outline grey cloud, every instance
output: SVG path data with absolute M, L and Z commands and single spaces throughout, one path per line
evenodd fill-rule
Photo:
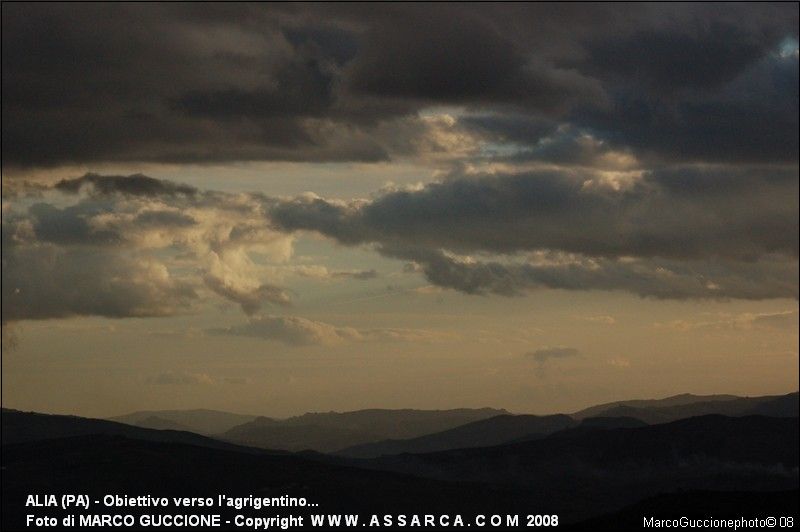
M 150 384 L 163 385 L 208 385 L 216 383 L 209 375 L 202 373 L 197 373 L 182 371 L 165 371 L 149 379 Z
M 717 87 L 733 79 L 756 61 L 776 48 L 784 35 L 774 30 L 760 33 L 748 31 L 744 28 L 718 22 L 696 28 L 665 28 L 622 35 L 611 35 L 588 44 L 586 65 L 591 72 L 599 77 L 631 79 L 650 90 L 671 92 L 683 88 L 697 89 Z
M 787 311 L 785 312 L 755 314 L 752 319 L 753 325 L 757 327 L 778 328 L 797 328 L 798 324 L 798 311 Z
M 364 341 L 394 341 L 435 342 L 449 339 L 454 336 L 448 333 L 425 330 L 394 328 L 368 328 L 340 327 L 326 323 L 296 316 L 281 316 L 264 315 L 251 317 L 248 323 L 231 327 L 211 329 L 206 332 L 213 335 L 227 335 L 248 337 L 274 341 L 296 347 L 314 345 L 332 345 L 345 342 Z
M 350 340 L 362 339 L 357 330 L 350 328 L 341 328 L 323 322 L 319 322 L 300 317 L 262 316 L 253 317 L 246 325 L 235 326 L 224 329 L 213 329 L 208 332 L 215 334 L 242 336 L 273 340 L 293 346 L 320 345 L 328 345 Z
M 460 253 L 488 252 L 505 253 L 550 249 L 595 256 L 616 257 L 708 258 L 721 257 L 740 260 L 774 252 L 796 257 L 798 252 L 797 205 L 798 184 L 794 170 L 768 167 L 755 170 L 727 168 L 685 171 L 698 177 L 689 180 L 679 171 L 654 171 L 619 191 L 604 187 L 593 173 L 539 172 L 510 175 L 460 176 L 426 186 L 423 190 L 392 192 L 365 204 L 341 204 L 318 199 L 300 199 L 274 205 L 269 213 L 274 225 L 281 230 L 315 230 L 346 244 L 374 242 L 389 247 L 444 248 Z
M 645 157 L 659 161 L 755 162 L 797 164 L 798 157 L 798 57 L 780 56 L 775 50 L 750 66 L 735 78 L 716 91 L 701 90 L 691 94 L 668 97 L 626 86 L 615 89 L 610 96 L 610 104 L 604 107 L 586 107 L 574 110 L 572 121 L 590 129 L 616 146 L 628 146 Z
M 701 330 L 723 331 L 738 330 L 751 330 L 755 329 L 768 331 L 778 329 L 798 329 L 798 311 L 781 311 L 779 312 L 743 313 L 733 315 L 729 314 L 721 314 L 715 317 L 705 317 L 699 320 L 695 319 L 681 319 L 666 323 L 656 323 L 656 327 L 666 327 L 680 331 Z
M 445 16 L 409 9 L 396 14 L 405 23 L 378 24 L 367 34 L 362 53 L 355 58 L 350 75 L 352 84 L 356 90 L 383 97 L 408 98 L 453 104 L 471 102 L 511 103 L 547 112 L 555 112 L 573 100 L 603 98 L 600 86 L 576 72 L 530 59 L 525 50 L 483 17 L 465 12 L 451 12 Z M 413 39 L 408 34 L 407 27 L 414 27 Z
M 42 194 L 38 201 L 25 209 L 25 202 L 13 203 L 3 214 L 3 320 L 10 321 L 92 315 L 121 318 L 169 315 L 191 311 L 205 288 L 239 305 L 249 315 L 266 304 L 287 305 L 290 299 L 286 291 L 260 277 L 258 268 L 249 257 L 249 250 L 257 247 L 261 253 L 275 254 L 280 261 L 290 249 L 291 237 L 270 231 L 265 227 L 261 200 L 253 197 L 199 191 L 145 176 L 108 177 L 90 174 L 78 180 L 65 181 Z M 86 186 L 91 187 L 90 193 L 69 197 Z M 76 202 L 64 205 L 65 198 Z
M 479 132 L 495 142 L 513 143 L 524 145 L 534 145 L 540 140 L 553 133 L 558 126 L 558 122 L 540 117 L 515 114 L 500 114 L 467 115 L 459 118 L 459 124 L 467 129 Z
M 196 225 L 197 221 L 192 216 L 175 211 L 153 210 L 139 212 L 132 224 L 147 227 L 184 227 Z
M 659 259 L 606 259 L 575 256 L 544 256 L 545 260 L 531 262 L 517 261 L 511 262 L 460 260 L 437 250 L 401 249 L 387 249 L 382 251 L 389 256 L 416 261 L 429 281 L 437 285 L 470 294 L 493 294 L 510 296 L 541 288 L 569 290 L 620 290 L 646 297 L 661 299 L 685 299 L 698 298 L 719 299 L 736 298 L 745 299 L 798 298 L 798 265 L 796 260 L 777 257 L 766 257 L 754 262 L 738 261 L 675 261 Z
M 378 274 L 376 270 L 372 269 L 368 270 L 344 271 L 337 271 L 332 273 L 333 277 L 347 278 L 351 278 L 357 280 L 368 280 L 377 278 Z
M 411 264 L 435 285 L 473 294 L 515 295 L 542 288 L 573 290 L 619 290 L 654 298 L 798 298 L 797 178 L 791 169 L 776 167 L 691 166 L 658 168 L 615 188 L 594 171 L 540 171 L 517 174 L 454 175 L 418 190 L 395 190 L 369 201 L 330 201 L 311 196 L 287 201 L 260 195 L 233 196 L 214 192 L 174 193 L 172 184 L 134 176 L 133 182 L 159 183 L 150 194 L 117 193 L 114 184 L 129 182 L 116 178 L 70 205 L 61 208 L 41 200 L 26 211 L 12 210 L 3 220 L 4 270 L 4 315 L 9 319 L 35 319 L 70 315 L 139 316 L 185 312 L 201 286 L 239 305 L 250 316 L 267 304 L 288 305 L 288 292 L 253 273 L 258 269 L 248 256 L 249 246 L 277 245 L 281 254 L 289 232 L 313 230 L 348 245 L 372 244 L 379 253 Z M 171 278 L 168 266 L 143 253 L 144 249 L 180 251 L 196 272 L 179 281 Z M 50 311 L 35 286 L 64 281 L 57 289 L 86 285 L 85 293 L 62 297 Z M 323 276 L 368 279 L 377 275 L 372 270 L 325 271 Z M 113 276 L 114 282 L 100 283 L 95 304 L 88 284 Z M 56 272 L 28 266 L 28 261 L 41 261 Z M 14 295 L 14 288 L 24 288 L 28 301 Z M 354 331 L 363 337 L 378 334 Z M 63 193 L 63 186 L 50 192 Z
M 252 315 L 260 310 L 264 304 L 268 302 L 282 306 L 290 305 L 291 299 L 288 293 L 282 288 L 272 285 L 263 284 L 255 288 L 240 287 L 224 279 L 208 274 L 203 277 L 206 286 L 216 293 L 229 300 L 239 304 L 243 312 L 248 315 Z
M 28 214 L 36 239 L 45 242 L 78 245 L 82 244 L 105 245 L 118 245 L 124 242 L 124 236 L 112 230 L 93 228 L 89 221 L 92 217 L 112 212 L 113 204 L 105 202 L 83 202 L 75 205 L 59 208 L 51 204 L 42 202 L 32 205 L 28 210 Z M 12 218 L 6 225 L 15 224 L 19 221 Z
M 377 271 L 373 269 L 367 270 L 350 270 L 330 271 L 327 267 L 318 265 L 312 266 L 296 266 L 291 269 L 292 272 L 300 276 L 318 279 L 351 279 L 364 281 L 377 278 L 379 275 Z
M 165 316 L 189 311 L 197 296 L 195 288 L 191 283 L 172 277 L 162 265 L 142 258 L 136 259 L 103 250 L 67 249 L 45 244 L 31 246 L 5 246 L 3 255 L 2 312 L 4 321 L 57 318 L 94 315 L 115 318 Z
M 545 364 L 548 360 L 574 357 L 580 355 L 580 351 L 576 348 L 564 346 L 556 346 L 552 347 L 544 347 L 528 353 L 525 355 L 540 364 Z
M 121 193 L 136 196 L 145 196 L 149 197 L 182 195 L 192 196 L 198 193 L 196 188 L 186 185 L 178 184 L 165 180 L 157 179 L 140 174 L 125 176 L 113 176 L 88 173 L 80 177 L 62 180 L 55 184 L 54 188 L 63 192 L 76 193 L 87 187 L 100 194 Z
M 11 81 L 4 95 L 4 166 L 44 166 L 74 162 L 111 161 L 166 161 L 170 162 L 252 160 L 378 160 L 387 157 L 380 146 L 341 141 L 341 132 L 326 137 L 324 124 L 306 122 L 307 118 L 334 119 L 332 85 L 323 54 L 288 42 L 278 21 L 283 17 L 268 8 L 230 7 L 221 19 L 216 10 L 174 6 L 99 5 L 71 8 L 53 3 L 49 6 L 19 5 L 5 11 L 3 19 L 3 78 Z M 346 115 L 338 122 L 351 123 Z
M 384 255 L 416 263 L 432 283 L 468 293 L 516 294 L 539 287 L 579 290 L 623 290 L 644 296 L 660 298 L 797 298 L 798 214 L 798 182 L 794 168 L 717 166 L 713 167 L 671 167 L 650 171 L 623 183 L 607 182 L 607 177 L 592 171 L 540 171 L 516 174 L 455 175 L 421 189 L 390 192 L 369 202 L 332 202 L 316 197 L 273 203 L 268 212 L 274 228 L 287 231 L 312 230 L 349 245 L 372 244 Z M 523 254 L 551 252 L 556 261 L 529 261 Z

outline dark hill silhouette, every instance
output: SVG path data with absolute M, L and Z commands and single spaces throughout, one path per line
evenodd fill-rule
M 755 405 L 749 413 L 755 415 L 762 415 L 780 417 L 797 417 L 800 402 L 797 392 L 771 398 L 767 398 Z
M 211 410 L 181 410 L 141 411 L 111 419 L 139 427 L 190 431 L 238 444 L 268 449 L 280 449 L 292 451 L 311 450 L 322 452 L 337 452 L 354 457 L 370 457 L 407 452 L 421 452 L 494 445 L 540 438 L 554 431 L 528 426 L 537 416 L 512 416 L 504 410 L 485 408 L 480 409 L 430 410 L 397 410 L 371 409 L 348 412 L 328 412 L 310 413 L 284 419 L 251 416 Z M 701 415 L 716 414 L 731 416 L 759 415 L 793 417 L 798 415 L 798 393 L 783 396 L 741 397 L 730 395 L 703 396 L 683 394 L 662 399 L 621 401 L 594 406 L 575 413 L 570 416 L 580 421 L 611 428 L 663 423 Z M 481 426 L 457 428 L 498 416 L 507 416 L 497 419 L 495 428 L 483 430 Z
M 413 474 L 441 480 L 479 482 L 530 489 L 540 494 L 552 504 L 558 503 L 548 497 L 566 493 L 570 501 L 584 501 L 572 510 L 576 516 L 581 510 L 606 505 L 606 512 L 630 500 L 679 489 L 732 490 L 779 490 L 796 488 L 798 481 L 798 418 L 702 416 L 659 425 L 631 428 L 583 430 L 565 430 L 539 440 L 484 448 L 463 449 L 423 454 L 405 454 L 360 461 L 361 466 Z
M 139 421 L 136 426 L 143 428 L 147 428 L 159 430 L 169 430 L 188 431 L 193 432 L 186 426 L 176 422 L 156 416 L 150 416 Z
M 763 519 L 768 516 L 794 516 L 795 522 L 799 512 L 800 491 L 796 490 L 757 492 L 750 491 L 720 492 L 698 491 L 684 491 L 654 496 L 613 513 L 568 526 L 568 530 L 582 531 L 611 530 L 642 530 L 644 516 L 671 519 L 684 516 L 695 519 L 743 517 L 747 519 L 758 518 Z
M 636 428 L 645 426 L 648 424 L 638 419 L 630 417 L 591 417 L 582 419 L 578 427 L 576 428 L 592 429 Z
M 388 440 L 345 448 L 336 453 L 345 456 L 359 458 L 370 458 L 386 455 L 406 453 L 423 453 L 463 448 L 492 446 L 520 439 L 535 439 L 574 426 L 577 422 L 569 416 L 563 415 L 544 416 L 522 415 L 501 415 L 467 424 L 448 430 L 411 439 L 395 440 Z
M 95 497 L 111 493 L 163 496 L 213 496 L 217 494 L 308 497 L 324 513 L 491 513 L 558 513 L 563 524 L 621 511 L 646 497 L 683 490 L 762 492 L 798 489 L 798 418 L 701 416 L 665 424 L 631 428 L 596 428 L 583 424 L 534 441 L 422 454 L 406 454 L 362 460 L 316 454 L 276 454 L 230 445 L 189 433 L 143 429 L 107 421 L 64 416 L 53 416 L 3 410 L 3 529 L 18 529 L 26 513 L 25 496 L 31 493 L 86 493 Z M 136 509 L 130 513 L 154 512 L 153 508 Z
M 628 417 L 598 417 L 596 418 L 586 418 L 568 428 L 552 434 L 566 433 L 568 431 L 573 433 L 586 432 L 601 429 L 628 428 L 634 428 L 646 426 L 649 424 L 637 419 Z M 542 439 L 547 435 L 529 435 L 529 436 L 518 438 L 503 443 L 509 444 Z
M 77 489 L 97 500 L 106 494 L 117 494 L 190 497 L 218 495 L 272 497 L 282 496 L 305 497 L 320 506 L 312 508 L 277 508 L 269 514 L 340 513 L 361 513 L 365 516 L 374 513 L 418 513 L 436 511 L 462 512 L 466 515 L 494 512 L 513 512 L 525 507 L 531 495 L 521 490 L 496 489 L 486 486 L 450 483 L 386 472 L 359 469 L 328 464 L 295 455 L 256 454 L 167 442 L 148 442 L 117 436 L 85 436 L 3 446 L 2 530 L 21 530 L 25 526 L 25 497 L 31 493 L 74 493 Z M 148 508 L 126 508 L 120 513 L 175 513 L 174 509 Z M 221 512 L 231 520 L 235 514 L 264 516 L 265 510 L 233 510 Z M 48 515 L 62 516 L 62 510 L 49 508 Z
M 223 440 L 256 447 L 284 449 L 292 451 L 309 450 L 331 452 L 351 446 L 393 438 L 409 438 L 453 428 L 470 422 L 508 413 L 503 410 L 485 408 L 480 409 L 430 410 L 393 410 L 373 409 L 348 412 L 310 413 L 284 420 L 260 418 L 233 428 L 218 436 Z
M 75 416 L 53 415 L 2 409 L 2 441 L 3 445 L 77 436 L 98 435 L 115 435 L 146 441 L 181 443 L 206 447 L 225 449 L 248 450 L 243 447 L 189 432 L 182 431 L 149 429 L 106 420 L 85 418 Z M 249 448 L 249 452 L 263 452 L 263 451 Z
M 204 409 L 193 409 L 189 410 L 174 410 L 140 411 L 120 416 L 108 418 L 113 421 L 150 428 L 147 424 L 153 417 L 177 424 L 187 430 L 205 435 L 215 435 L 226 431 L 235 426 L 254 420 L 257 416 L 239 414 L 221 411 Z

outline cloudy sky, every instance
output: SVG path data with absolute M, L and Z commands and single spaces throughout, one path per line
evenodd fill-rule
M 104 417 L 139 409 L 203 407 L 275 416 L 372 407 L 401 408 L 504 407 L 517 412 L 569 411 L 601 401 L 682 393 L 773 394 L 798 389 L 798 8 L 796 4 L 485 5 L 13 4 L 2 6 L 2 244 L 3 406 Z

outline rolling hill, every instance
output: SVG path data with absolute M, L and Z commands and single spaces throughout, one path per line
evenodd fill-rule
M 258 418 L 250 422 L 235 427 L 219 435 L 221 439 L 240 444 L 257 447 L 283 449 L 292 451 L 311 450 L 322 452 L 331 452 L 348 447 L 387 439 L 410 438 L 445 430 L 479 420 L 507 413 L 503 410 L 486 408 L 480 409 L 430 410 L 391 410 L 375 409 L 346 412 L 310 413 L 283 420 L 276 420 L 269 418 Z
M 798 418 L 703 416 L 665 424 L 632 428 L 600 428 L 584 425 L 554 433 L 539 440 L 497 446 L 418 454 L 407 454 L 364 460 L 313 454 L 273 454 L 232 446 L 217 448 L 202 436 L 137 428 L 101 420 L 3 411 L 3 529 L 18 529 L 27 511 L 24 500 L 29 493 L 85 493 L 97 498 L 108 493 L 162 496 L 208 496 L 223 493 L 234 496 L 305 497 L 319 507 L 292 509 L 292 513 L 348 513 L 366 517 L 373 514 L 463 514 L 467 520 L 478 513 L 525 514 L 531 511 L 560 514 L 564 525 L 614 512 L 627 517 L 646 496 L 642 507 L 680 513 L 686 501 L 680 490 L 700 490 L 709 510 L 730 508 L 731 499 L 722 492 L 738 491 L 773 499 L 780 509 L 786 505 L 781 491 L 798 489 Z M 126 508 L 132 514 L 170 512 L 164 508 Z M 742 510 L 755 511 L 759 507 L 743 505 Z M 128 432 L 94 434 L 97 430 Z M 171 440 L 175 438 L 196 438 L 183 442 Z M 259 514 L 245 509 L 234 513 Z
M 83 436 L 120 436 L 145 441 L 179 443 L 213 448 L 246 451 L 244 447 L 193 433 L 184 431 L 149 429 L 111 421 L 73 416 L 54 415 L 2 409 L 2 445 L 26 443 L 53 439 Z M 264 452 L 249 448 L 248 452 Z
M 444 431 L 409 439 L 395 440 L 387 440 L 350 447 L 340 450 L 337 454 L 344 456 L 359 458 L 370 458 L 386 455 L 406 453 L 423 453 L 463 448 L 492 446 L 520 439 L 535 439 L 573 426 L 578 423 L 571 417 L 564 415 L 543 416 L 523 415 L 501 415 L 463 425 Z
M 715 414 L 730 416 L 762 415 L 777 417 L 798 417 L 798 392 L 779 396 L 750 397 L 718 396 L 707 397 L 686 395 L 655 401 L 629 401 L 597 406 L 576 413 L 572 416 L 580 419 L 599 416 L 636 418 L 649 424 L 665 423 L 691 417 Z
M 132 425 L 150 428 L 160 428 L 152 426 L 154 418 L 161 424 L 171 423 L 175 427 L 183 427 L 183 429 L 205 435 L 212 435 L 224 432 L 235 426 L 252 421 L 257 416 L 239 414 L 221 411 L 204 409 L 194 409 L 190 410 L 174 410 L 140 411 L 110 418 L 109 420 Z
M 792 488 L 798 477 L 798 418 L 779 418 L 759 416 L 733 417 L 712 415 L 685 419 L 670 423 L 633 428 L 627 428 L 559 431 L 543 439 L 492 447 L 454 450 L 423 454 L 404 454 L 363 461 L 364 466 L 450 480 L 497 483 L 543 489 L 580 485 L 587 487 L 595 484 L 624 491 L 630 485 L 665 482 L 693 489 L 716 489 L 718 483 L 733 488 L 751 489 L 764 480 L 766 485 L 777 485 Z

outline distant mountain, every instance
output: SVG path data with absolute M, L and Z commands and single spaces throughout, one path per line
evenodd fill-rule
M 159 430 L 167 430 L 190 431 L 190 429 L 184 425 L 173 421 L 156 416 L 150 416 L 137 422 L 135 426 Z
M 764 398 L 755 405 L 749 413 L 755 415 L 763 415 L 779 417 L 794 417 L 798 416 L 798 406 L 800 402 L 797 392 L 771 398 Z
M 635 428 L 653 424 L 665 423 L 697 416 L 717 414 L 731 416 L 762 415 L 776 417 L 798 417 L 798 393 L 792 393 L 782 396 L 772 396 L 745 398 L 729 395 L 700 396 L 688 394 L 677 395 L 663 399 L 623 401 L 594 406 L 569 416 L 563 415 L 544 416 L 520 415 L 505 415 L 483 420 L 440 432 L 402 440 L 393 439 L 358 445 L 342 449 L 336 454 L 357 458 L 375 458 L 380 456 L 407 453 L 424 453 L 456 449 L 482 447 L 540 439 L 545 436 L 561 430 L 585 431 L 591 429 Z
M 170 430 L 158 430 L 138 427 L 106 420 L 18 411 L 9 409 L 2 409 L 2 444 L 6 445 L 69 437 L 94 435 L 121 436 L 147 441 L 180 443 L 214 448 L 244 450 L 242 447 L 189 432 Z
M 739 398 L 731 396 L 709 396 L 705 397 L 684 395 L 657 401 L 630 401 L 598 406 L 573 414 L 577 419 L 587 417 L 587 413 L 593 416 L 624 417 L 636 418 L 649 424 L 664 423 L 692 417 L 715 414 L 730 416 L 765 415 L 776 417 L 798 417 L 798 392 L 780 396 L 772 396 Z
M 504 410 L 484 408 L 479 409 L 431 410 L 392 410 L 374 409 L 346 412 L 310 413 L 283 420 L 260 418 L 233 428 L 219 435 L 223 440 L 256 447 L 284 449 L 292 451 L 309 450 L 329 452 L 361 444 L 388 439 L 410 438 L 448 429 L 479 420 L 508 413 Z
M 729 401 L 741 398 L 734 395 L 706 395 L 680 394 L 660 399 L 630 400 L 618 401 L 596 405 L 571 414 L 575 419 L 583 419 L 589 417 L 593 417 L 606 416 L 606 413 L 617 407 L 627 407 L 638 409 L 682 406 L 697 403 L 705 403 Z
M 283 425 L 272 420 L 266 421 L 257 420 L 234 428 L 219 436 L 224 440 L 255 447 L 283 449 L 289 451 L 312 450 L 322 452 L 330 452 L 345 446 L 353 445 L 365 441 L 372 441 L 380 437 L 378 433 L 367 430 L 363 430 L 339 427 L 331 427 L 316 425 Z
M 184 427 L 179 430 L 188 430 L 199 434 L 212 435 L 224 432 L 235 426 L 254 420 L 256 416 L 239 414 L 221 411 L 202 409 L 193 409 L 191 410 L 173 410 L 139 411 L 120 416 L 108 418 L 112 421 L 150 428 L 159 428 L 151 426 L 156 417 L 156 424 L 174 423 L 174 427 Z
M 407 453 L 422 453 L 464 448 L 493 446 L 522 438 L 531 439 L 541 437 L 578 424 L 575 420 L 565 415 L 540 416 L 528 415 L 502 415 L 466 424 L 444 431 L 409 439 L 383 441 L 359 445 L 343 449 L 336 454 L 359 458 L 372 458 L 384 455 Z

